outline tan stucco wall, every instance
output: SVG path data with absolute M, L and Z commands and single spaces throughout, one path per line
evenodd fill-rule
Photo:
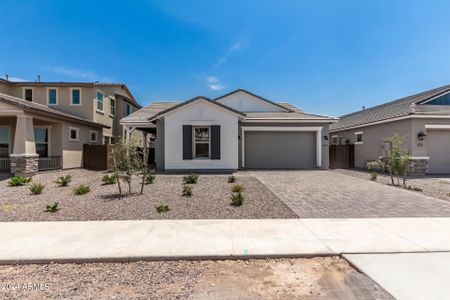
M 411 144 L 412 134 L 412 120 L 404 120 L 357 128 L 350 130 L 330 133 L 330 141 L 332 142 L 332 136 L 337 135 L 340 137 L 344 137 L 350 141 L 350 145 L 356 143 L 356 132 L 363 132 L 363 144 L 355 144 L 355 167 L 362 168 L 366 161 L 378 159 L 379 157 L 383 155 L 383 141 L 394 133 L 400 134 L 405 140 L 405 145 L 411 152 L 412 148 Z
M 93 127 L 85 126 L 77 124 L 69 123 L 64 123 L 62 127 L 63 154 L 63 169 L 72 168 L 78 168 L 82 167 L 82 156 L 83 144 L 94 144 L 90 142 L 90 130 L 96 131 L 99 133 L 98 138 L 98 144 L 100 144 L 103 139 L 103 136 L 101 132 L 101 129 Z M 79 128 L 80 129 L 78 141 L 69 141 L 69 127 Z
M 421 131 L 427 134 L 427 130 L 425 129 L 425 125 L 450 125 L 450 119 L 440 119 L 428 118 L 426 119 L 414 119 L 412 123 L 413 127 L 412 126 L 412 131 L 415 138 L 412 144 L 413 154 L 415 156 L 429 156 L 427 144 L 428 142 L 427 138 L 425 137 L 424 141 L 419 141 L 417 138 L 417 134 Z
M 0 93 L 9 94 L 11 93 L 11 90 L 10 85 L 2 81 L 0 81 Z

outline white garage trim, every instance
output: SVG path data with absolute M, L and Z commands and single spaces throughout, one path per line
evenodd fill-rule
M 450 125 L 425 125 L 425 128 L 428 129 L 450 129 Z
M 241 138 L 241 153 L 242 159 L 241 163 L 242 167 L 245 167 L 245 131 L 279 131 L 300 132 L 316 132 L 316 163 L 319 168 L 322 166 L 321 157 L 322 159 L 322 149 L 321 145 L 322 131 L 322 127 L 274 127 L 257 126 L 253 127 L 241 127 L 242 131 Z

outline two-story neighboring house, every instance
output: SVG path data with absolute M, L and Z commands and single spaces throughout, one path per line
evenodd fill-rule
M 4 171 L 16 174 L 23 174 L 34 173 L 40 169 L 59 168 L 77 168 L 82 167 L 83 144 L 112 144 L 121 137 L 123 131 L 119 121 L 141 107 L 137 102 L 125 84 L 120 83 L 78 82 L 16 82 L 0 79 L 0 172 Z

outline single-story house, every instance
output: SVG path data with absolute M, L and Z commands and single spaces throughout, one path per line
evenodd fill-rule
M 385 139 L 396 132 L 406 140 L 404 146 L 409 150 L 415 172 L 420 173 L 450 173 L 450 84 L 370 108 L 363 109 L 353 113 L 342 116 L 337 123 L 331 124 L 330 128 L 331 144 L 354 144 L 354 166 L 363 168 L 367 161 L 379 159 L 385 155 L 385 149 L 390 146 Z
M 282 102 L 274 102 L 242 89 L 239 89 L 215 99 L 200 96 L 183 102 L 154 102 L 120 120 L 128 138 L 135 129 L 149 132 L 154 138 L 155 165 L 158 170 L 174 171 L 187 170 L 219 170 L 256 169 L 283 169 L 328 168 L 328 132 L 329 124 L 336 122 L 337 118 L 315 114 L 307 113 L 290 104 Z

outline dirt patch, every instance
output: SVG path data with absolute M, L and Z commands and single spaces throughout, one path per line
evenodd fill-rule
M 253 219 L 268 218 L 297 218 L 296 214 L 291 210 L 263 184 L 257 179 L 249 175 L 238 175 L 236 183 L 243 185 L 245 200 L 243 206 L 235 207 L 230 205 L 231 189 L 233 185 L 227 182 L 228 175 L 200 175 L 198 183 L 193 186 L 193 197 L 182 197 L 182 175 L 157 175 L 154 183 L 145 186 L 143 196 L 136 193 L 140 190 L 139 179 L 134 180 L 133 190 L 136 194 L 119 197 L 116 185 L 102 185 L 101 179 L 104 173 L 84 170 L 73 170 L 68 171 L 39 174 L 33 177 L 33 182 L 40 182 L 46 186 L 41 195 L 31 195 L 29 186 L 15 187 L 9 187 L 7 181 L 0 181 L 0 188 L 2 194 L 0 201 L 0 221 L 72 221 L 95 220 L 125 220 L 148 219 L 229 219 L 249 218 Z M 89 184 L 92 191 L 85 195 L 75 196 L 72 188 L 80 184 Z M 68 187 L 58 187 L 55 181 L 57 177 L 69 174 L 74 178 Z M 48 213 L 44 211 L 46 205 L 58 201 L 60 210 L 56 213 Z M 163 204 L 170 206 L 170 211 L 163 213 L 158 213 L 155 207 Z
M 289 299 L 293 298 L 308 299 L 393 299 L 385 291 L 367 277 L 351 268 L 344 260 L 337 257 L 324 257 L 308 259 L 277 259 L 234 261 L 193 261 L 159 262 L 105 263 L 79 264 L 19 265 L 0 266 L 0 283 L 32 283 L 39 282 L 48 285 L 46 289 L 37 291 L 20 289 L 0 291 L 0 298 L 13 299 L 22 298 L 38 298 L 42 299 L 59 297 L 81 299 L 87 298 L 104 299 L 222 299 Z

